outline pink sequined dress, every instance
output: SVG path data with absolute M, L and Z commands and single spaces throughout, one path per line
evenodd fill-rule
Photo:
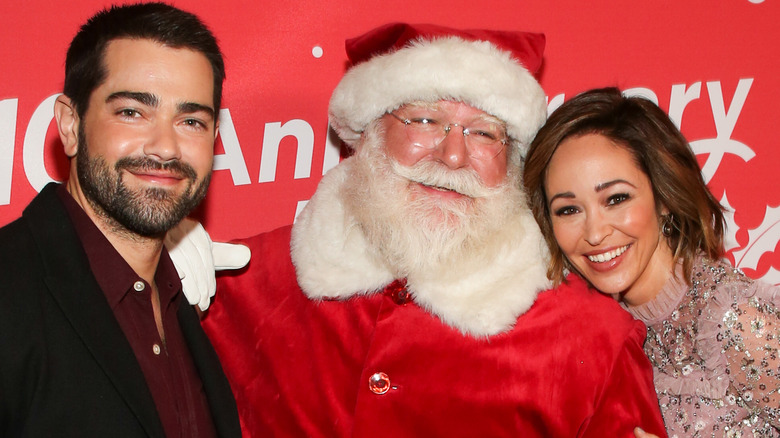
M 653 301 L 628 309 L 637 318 L 649 326 L 645 350 L 654 368 L 654 381 L 669 437 L 776 437 L 780 436 L 780 327 L 780 289 L 751 279 L 727 263 L 698 258 L 693 266 L 691 286 L 672 277 Z M 678 268 L 678 279 L 683 278 Z

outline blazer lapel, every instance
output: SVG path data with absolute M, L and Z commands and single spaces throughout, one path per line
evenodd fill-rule
M 201 326 L 196 312 L 185 300 L 181 300 L 178 316 L 180 327 L 191 354 L 205 391 L 214 423 L 220 437 L 241 437 L 241 432 L 235 400 L 228 381 L 224 373 L 216 353 Z
M 92 355 L 150 436 L 164 437 L 164 432 L 151 395 L 140 367 L 126 338 L 114 316 L 112 311 L 91 272 L 87 259 L 77 235 L 56 193 L 56 184 L 48 184 L 25 210 L 24 217 L 30 221 L 32 233 L 37 243 L 44 265 L 44 278 L 50 292 Z

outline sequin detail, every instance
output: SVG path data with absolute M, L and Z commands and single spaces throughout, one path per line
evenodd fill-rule
M 780 355 L 777 350 L 780 345 L 780 289 L 752 280 L 728 264 L 699 258 L 693 268 L 691 286 L 672 279 L 652 302 L 628 310 L 649 326 L 645 351 L 653 365 L 655 385 L 669 437 L 740 437 L 780 437 Z

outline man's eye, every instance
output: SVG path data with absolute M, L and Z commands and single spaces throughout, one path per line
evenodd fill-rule
M 202 121 L 197 119 L 187 119 L 183 122 L 188 126 L 196 128 L 205 128 L 206 124 Z
M 491 132 L 482 130 L 473 130 L 469 129 L 469 135 L 473 135 L 475 136 L 482 137 L 487 140 L 496 140 L 497 136 Z
M 409 119 L 412 124 L 423 126 L 434 126 L 438 124 L 437 120 L 436 120 L 432 118 L 422 117 L 416 117 L 418 118 L 413 118 Z
M 139 116 L 140 114 L 137 110 L 130 108 L 125 108 L 118 111 L 118 115 L 128 118 L 133 118 Z

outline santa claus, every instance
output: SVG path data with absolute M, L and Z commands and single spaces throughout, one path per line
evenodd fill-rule
M 204 322 L 234 391 L 245 433 L 250 436 L 319 437 L 631 437 L 636 426 L 664 436 L 649 364 L 642 349 L 646 329 L 609 298 L 594 291 L 575 276 L 556 289 L 548 289 L 546 247 L 520 188 L 523 154 L 546 115 L 545 94 L 532 74 L 541 64 L 545 36 L 532 33 L 450 29 L 431 25 L 388 24 L 346 43 L 352 65 L 334 91 L 329 106 L 330 124 L 353 153 L 327 174 L 295 224 L 245 240 L 254 257 L 245 269 L 220 276 L 217 297 Z

